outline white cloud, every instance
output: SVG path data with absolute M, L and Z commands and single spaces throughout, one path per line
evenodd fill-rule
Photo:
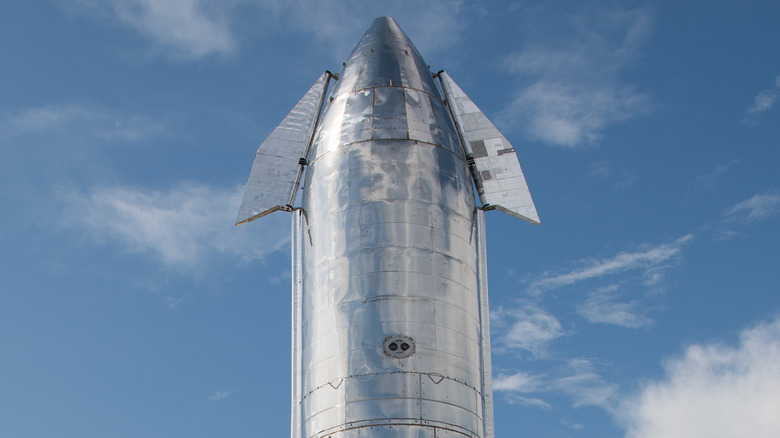
M 541 388 L 541 376 L 536 376 L 523 372 L 519 372 L 514 374 L 501 374 L 493 380 L 492 388 L 496 391 L 536 392 Z
M 597 373 L 596 367 L 591 360 L 583 358 L 576 358 L 569 361 L 567 365 L 566 376 L 555 379 L 552 385 L 553 388 L 566 394 L 572 399 L 574 407 L 590 406 L 594 406 L 602 408 L 608 411 L 612 410 L 617 397 L 618 389 L 617 385 L 609 383 Z
M 611 285 L 591 292 L 585 302 L 579 306 L 578 313 L 591 323 L 599 323 L 612 324 L 628 328 L 637 328 L 651 324 L 652 320 L 645 316 L 640 314 L 637 301 L 621 302 L 618 301 L 619 295 L 619 285 Z
M 215 401 L 223 400 L 227 398 L 231 395 L 231 391 L 217 391 L 208 397 L 210 400 Z
M 755 97 L 754 102 L 748 109 L 748 113 L 754 113 L 767 111 L 773 107 L 777 99 L 778 95 L 777 91 L 773 89 L 763 90 Z
M 283 280 L 284 281 L 289 281 L 291 278 L 291 271 L 289 270 L 285 270 L 281 272 L 280 272 L 276 275 L 273 276 L 268 279 L 269 284 L 281 284 Z
M 192 268 L 196 267 L 215 254 L 226 254 L 239 257 L 245 261 L 262 258 L 272 252 L 285 248 L 289 241 L 288 222 L 289 218 L 284 215 L 273 215 L 263 219 L 263 230 L 256 227 L 235 227 L 233 223 L 241 198 L 242 188 L 230 189 L 219 189 L 195 183 L 183 183 L 165 192 L 157 191 L 147 191 L 131 187 L 121 187 L 97 188 L 88 193 L 72 192 L 62 192 L 61 198 L 65 205 L 64 218 L 66 224 L 86 230 L 95 239 L 102 242 L 119 244 L 129 251 L 152 255 L 166 266 Z
M 519 372 L 512 374 L 501 374 L 493 379 L 492 387 L 494 391 L 503 393 L 506 400 L 509 404 L 518 404 L 527 407 L 534 407 L 546 410 L 551 410 L 552 406 L 541 398 L 527 395 L 528 393 L 541 392 L 547 391 L 547 383 L 545 380 L 545 376 L 533 375 L 523 372 Z
M 608 411 L 613 410 L 618 394 L 618 386 L 608 382 L 597 373 L 597 367 L 591 360 L 583 358 L 575 358 L 567 361 L 565 365 L 556 371 L 557 377 L 549 377 L 545 375 L 533 375 L 523 372 L 508 375 L 501 374 L 493 380 L 493 390 L 505 393 L 509 403 L 552 410 L 552 406 L 541 398 L 529 396 L 528 393 L 561 393 L 571 398 L 573 407 L 592 406 L 600 407 Z
M 688 348 L 682 356 L 668 360 L 664 366 L 665 378 L 645 384 L 636 396 L 626 401 L 621 407 L 620 415 L 627 429 L 626 437 L 632 438 L 680 437 L 693 438 L 744 438 L 772 438 L 780 436 L 780 416 L 778 412 L 780 400 L 780 319 L 742 332 L 738 346 L 717 344 L 695 345 Z
M 668 262 L 680 254 L 684 245 L 694 238 L 688 234 L 671 243 L 658 245 L 641 251 L 621 253 L 614 257 L 601 260 L 590 260 L 579 263 L 587 266 L 560 274 L 544 274 L 529 285 L 528 291 L 533 294 L 538 294 L 550 290 L 570 285 L 587 280 L 606 276 L 632 270 L 642 270 L 651 279 L 658 274 L 658 270 L 663 268 L 663 264 Z
M 724 165 L 717 166 L 710 170 L 708 173 L 697 178 L 694 184 L 693 191 L 701 189 L 713 189 L 717 188 L 718 184 L 717 180 L 733 166 L 740 161 L 735 159 Z
M 531 19 L 553 22 L 560 16 L 567 20 L 560 28 L 574 30 L 573 34 L 565 36 L 563 40 L 557 36 L 530 34 L 522 51 L 509 56 L 507 62 L 508 67 L 519 75 L 519 82 L 526 85 L 517 93 L 505 114 L 506 119 L 523 119 L 529 135 L 551 144 L 570 147 L 577 147 L 598 141 L 607 127 L 617 122 L 633 118 L 648 112 L 651 108 L 650 97 L 621 80 L 621 72 L 634 64 L 639 57 L 639 50 L 650 33 L 651 15 L 647 9 L 620 10 L 611 5 L 607 6 L 592 2 L 578 10 L 567 13 L 557 9 L 543 9 L 545 16 L 541 18 L 530 12 Z M 540 26 L 527 26 L 539 32 Z M 553 24 L 543 29 L 557 29 Z
M 780 94 L 780 75 L 777 75 L 772 86 L 758 93 L 750 107 L 746 111 L 744 122 L 750 124 L 756 124 L 761 113 L 763 113 L 773 108 Z
M 183 58 L 198 58 L 214 54 L 230 54 L 236 50 L 236 40 L 230 28 L 229 13 L 238 2 L 231 0 L 168 0 L 164 1 L 146 0 L 75 0 L 83 10 L 91 12 L 100 18 L 111 17 L 129 26 L 153 41 L 157 45 L 171 51 L 175 56 Z
M 757 194 L 750 198 L 737 204 L 725 211 L 724 216 L 729 219 L 751 222 L 755 222 L 763 220 L 780 212 L 780 193 L 773 191 L 761 194 Z
M 213 55 L 233 54 L 238 48 L 241 29 L 246 27 L 232 20 L 240 9 L 241 18 L 251 17 L 253 32 L 259 27 L 268 36 L 275 37 L 280 32 L 310 34 L 315 42 L 327 48 L 340 60 L 348 55 L 362 33 L 374 18 L 381 15 L 392 15 L 411 36 L 422 51 L 454 45 L 462 35 L 459 17 L 463 0 L 432 0 L 424 2 L 405 0 L 390 3 L 353 0 L 334 1 L 302 0 L 279 1 L 275 0 L 110 0 L 71 0 L 79 3 L 82 9 L 103 17 L 110 17 L 129 26 L 175 56 L 186 59 L 195 59 Z
M 499 307 L 491 313 L 491 322 L 494 335 L 497 339 L 497 347 L 502 348 L 518 349 L 528 351 L 535 356 L 540 356 L 546 354 L 546 344 L 564 335 L 560 322 L 555 316 L 532 304 L 525 303 L 514 309 L 507 309 Z
M 550 410 L 554 408 L 548 403 L 542 399 L 534 397 L 529 397 L 513 393 L 506 395 L 506 399 L 509 404 L 518 404 L 525 407 L 534 407 L 546 410 Z
M 10 127 L 13 132 L 26 134 L 52 132 L 58 133 L 66 131 L 70 133 L 76 132 L 104 140 L 119 140 L 132 141 L 141 139 L 164 130 L 163 124 L 151 120 L 147 117 L 138 115 L 128 115 L 114 110 L 79 104 L 51 104 L 38 107 L 31 107 L 6 116 L 4 122 L 7 131 Z
M 176 310 L 183 304 L 189 301 L 189 298 L 182 295 L 177 298 L 171 297 L 164 297 L 163 300 L 164 307 L 170 310 Z

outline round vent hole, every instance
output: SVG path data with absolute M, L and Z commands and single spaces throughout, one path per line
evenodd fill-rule
M 394 358 L 406 358 L 412 356 L 415 352 L 415 345 L 414 341 L 411 337 L 403 335 L 395 335 L 385 338 L 383 344 L 383 350 L 385 355 Z

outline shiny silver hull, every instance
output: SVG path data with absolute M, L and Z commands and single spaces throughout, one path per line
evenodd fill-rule
M 331 75 L 326 72 L 259 150 L 238 220 L 240 224 L 276 210 L 293 211 L 293 311 L 292 438 L 401 437 L 493 437 L 489 330 L 484 242 L 484 210 L 496 208 L 538 223 L 525 182 L 512 147 L 443 72 L 440 76 L 445 97 L 416 49 L 393 20 L 382 16 L 373 23 L 351 55 L 325 104 L 324 98 Z M 301 207 L 293 206 L 303 174 Z M 296 162 L 297 167 L 277 164 Z M 474 186 L 481 203 L 476 203 Z

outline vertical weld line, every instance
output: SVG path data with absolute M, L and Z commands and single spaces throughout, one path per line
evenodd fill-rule
M 420 424 L 422 427 L 423 423 L 423 408 L 422 403 L 423 405 L 422 382 L 422 373 L 418 373 L 418 392 L 419 414 Z

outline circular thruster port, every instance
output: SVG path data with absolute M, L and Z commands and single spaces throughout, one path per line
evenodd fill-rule
M 402 335 L 393 335 L 386 338 L 383 342 L 383 350 L 385 355 L 394 358 L 406 358 L 412 356 L 415 352 L 415 345 L 414 340 L 410 337 Z

